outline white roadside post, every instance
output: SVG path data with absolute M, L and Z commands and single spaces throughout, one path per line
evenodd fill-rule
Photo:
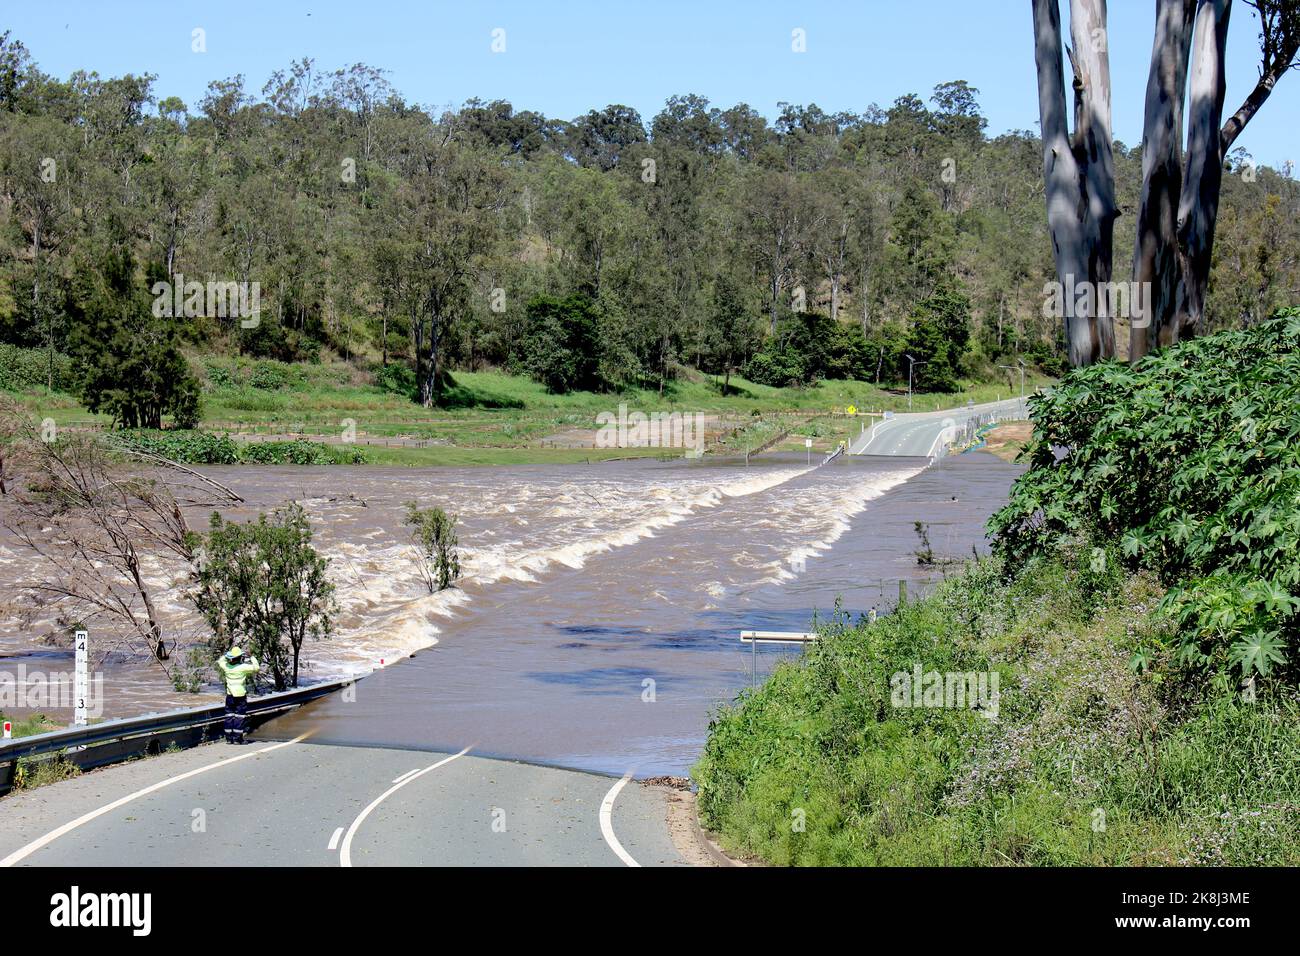
M 805 446 L 807 453 L 807 462 L 810 467 L 811 461 L 811 448 L 813 443 L 811 438 L 805 438 Z
M 88 661 L 88 633 L 84 631 L 75 631 L 75 666 L 74 689 L 75 704 L 74 725 L 83 726 L 87 724 L 87 698 L 89 686 Z
M 742 643 L 747 642 L 751 644 L 751 690 L 756 686 L 756 648 L 758 643 L 791 644 L 805 645 L 818 640 L 817 633 L 797 632 L 755 631 L 740 631 L 740 638 Z
M 3 721 L 3 739 L 12 739 L 12 723 L 9 721 Z

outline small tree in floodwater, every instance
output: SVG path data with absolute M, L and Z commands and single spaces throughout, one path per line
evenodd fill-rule
M 415 501 L 407 503 L 406 525 L 412 528 L 412 541 L 417 551 L 417 567 L 430 592 L 434 593 L 451 587 L 460 575 L 460 561 L 458 551 L 458 541 L 455 528 L 458 518 L 437 507 L 420 509 Z
M 914 553 L 919 565 L 928 567 L 936 564 L 936 557 L 929 538 L 929 525 L 920 521 L 914 521 L 914 530 L 918 537 L 920 545 L 919 549 Z
M 197 560 L 195 603 L 214 631 L 212 647 L 214 658 L 237 642 L 250 650 L 270 671 L 276 691 L 298 686 L 300 652 L 306 638 L 323 639 L 332 634 L 335 586 L 325 578 L 329 561 L 311 545 L 312 533 L 302 507 L 296 504 L 244 524 L 226 522 L 214 511 L 208 535 L 194 535 Z

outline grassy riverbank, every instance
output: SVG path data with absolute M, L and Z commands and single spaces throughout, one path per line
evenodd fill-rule
M 837 622 L 800 662 L 780 667 L 762 687 L 719 712 L 695 774 L 702 820 L 732 849 L 778 863 L 934 865 L 1300 865 L 1300 448 L 1300 310 L 1289 310 L 1253 329 L 1197 339 L 1150 356 L 1134 368 L 1107 363 L 1075 372 L 1031 404 L 1034 429 L 1024 456 L 1030 465 L 993 521 L 996 556 L 971 565 L 930 596 L 872 624 Z M 917 697 L 897 692 L 919 668 L 922 675 L 975 680 L 997 695 Z
M 833 627 L 800 663 L 783 665 L 754 693 L 719 714 L 693 777 L 699 786 L 701 819 L 730 850 L 783 865 L 1137 865 L 1300 864 L 1300 709 L 1293 691 L 1245 701 L 1232 689 L 1211 690 L 1161 672 L 1139 676 L 1127 665 L 1134 650 L 1164 626 L 1154 609 L 1163 591 L 1150 576 L 1092 572 L 1090 555 L 1036 564 L 1008 584 L 994 558 L 976 565 L 932 594 L 869 626 Z M 891 686 L 894 673 L 912 674 L 917 663 L 926 671 L 1000 673 L 996 721 L 968 708 L 896 707 Z
M 663 391 L 631 389 L 618 394 L 582 392 L 554 395 L 532 379 L 495 372 L 456 372 L 439 408 L 428 409 L 376 385 L 345 363 L 310 365 L 195 356 L 191 364 L 203 371 L 203 432 L 284 441 L 301 438 L 338 446 L 350 428 L 367 463 L 397 465 L 566 463 L 662 454 L 662 450 L 590 448 L 600 413 L 617 414 L 621 403 L 631 411 L 701 413 L 708 417 L 716 452 L 742 454 L 760 447 L 785 430 L 791 434 L 779 447 L 803 449 L 803 437 L 813 437 L 815 451 L 823 452 L 856 433 L 859 424 L 842 413 L 850 405 L 861 411 L 907 410 L 907 394 L 853 381 L 826 381 L 810 388 L 772 388 L 733 377 L 725 395 L 720 380 L 692 372 Z M 89 413 L 68 393 L 28 389 L 15 394 L 30 413 L 59 427 L 108 426 L 106 418 Z M 923 411 L 1009 397 L 1006 385 L 965 382 L 958 393 L 915 395 L 913 409 Z M 284 448 L 252 456 L 255 464 L 279 458 L 296 463 L 303 455 Z M 346 454 L 322 453 L 322 457 L 346 463 Z M 1029 387 L 1049 380 L 1034 378 Z

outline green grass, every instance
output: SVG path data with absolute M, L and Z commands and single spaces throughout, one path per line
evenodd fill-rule
M 370 386 L 323 386 L 267 392 L 257 390 L 216 388 L 205 394 L 204 418 L 214 421 L 265 425 L 306 423 L 330 428 L 350 416 L 373 434 L 399 434 L 418 424 L 422 436 L 440 437 L 437 424 L 459 428 L 486 424 L 501 428 L 513 425 L 506 437 L 520 437 L 520 427 L 533 422 L 546 426 L 592 427 L 599 412 L 616 412 L 620 403 L 641 411 L 680 410 L 744 415 L 779 411 L 825 413 L 855 404 L 860 410 L 907 411 L 907 395 L 860 382 L 824 382 L 808 389 L 777 389 L 732 377 L 730 394 L 723 396 L 719 384 L 710 378 L 672 383 L 661 396 L 656 390 L 633 389 L 618 393 L 577 392 L 560 395 L 552 394 L 531 379 L 494 372 L 454 372 L 459 399 L 470 404 L 427 410 L 401 396 Z M 955 394 L 914 395 L 914 411 L 930 411 L 962 404 L 970 398 L 978 403 L 1010 396 L 1005 386 L 971 383 Z
M 58 754 L 21 758 L 17 762 L 13 783 L 13 790 L 28 790 L 80 775 L 81 770 Z M 12 718 L 12 734 L 15 739 L 63 729 L 63 725 L 54 721 L 44 713 L 36 713 L 20 720 Z M 0 712 L 0 721 L 5 718 Z
M 401 448 L 362 444 L 369 461 L 378 464 L 489 464 L 571 462 L 640 455 L 648 450 L 556 449 L 539 447 L 548 436 L 571 429 L 593 430 L 600 412 L 616 413 L 621 402 L 636 412 L 677 411 L 723 416 L 730 431 L 742 432 L 718 451 L 742 453 L 759 446 L 779 430 L 769 419 L 777 415 L 797 417 L 789 424 L 795 434 L 778 448 L 803 448 L 804 418 L 819 423 L 813 431 L 818 451 L 830 450 L 838 440 L 855 436 L 860 423 L 843 417 L 843 408 L 854 404 L 860 411 L 907 410 L 906 392 L 878 388 L 868 383 L 828 381 L 806 389 L 781 389 L 760 385 L 733 376 L 729 393 L 723 396 L 720 379 L 697 374 L 669 384 L 661 396 L 656 389 L 632 389 L 617 393 L 578 392 L 556 396 L 529 378 L 494 372 L 455 372 L 444 406 L 430 409 L 363 381 L 365 377 L 343 362 L 316 366 L 208 357 L 191 359 L 205 377 L 202 427 L 208 431 L 272 435 L 341 436 L 349 421 L 354 423 L 358 437 L 375 441 L 400 438 L 437 443 L 429 448 Z M 89 424 L 108 425 L 106 417 L 87 412 L 73 396 L 30 389 L 16 393 L 31 414 L 63 427 Z M 958 394 L 914 395 L 914 411 L 927 411 L 1010 396 L 1004 384 L 965 383 Z M 1049 380 L 1034 379 L 1029 388 Z
M 835 621 L 800 661 L 779 666 L 769 681 L 717 715 L 693 777 L 699 787 L 701 817 L 729 849 L 784 865 L 1297 865 L 1300 861 L 1300 707 L 1293 687 L 1246 703 L 1233 693 L 1195 682 L 1164 662 L 1139 676 L 1126 665 L 1135 644 L 1166 625 L 1153 610 L 1162 590 L 1149 576 L 1095 570 L 1089 553 L 1034 563 L 1009 582 L 996 558 L 973 565 L 933 594 L 869 625 Z M 997 671 L 1000 676 L 998 719 L 988 720 L 969 710 L 895 707 L 890 680 L 919 662 L 928 671 Z
M 43 713 L 38 713 L 21 720 L 10 718 L 12 725 L 12 734 L 14 738 L 35 735 L 61 729 L 63 725 L 57 723 Z M 6 719 L 0 712 L 0 720 Z

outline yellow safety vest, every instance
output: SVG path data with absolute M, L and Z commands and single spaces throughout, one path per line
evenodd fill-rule
M 217 663 L 225 679 L 228 694 L 237 698 L 247 696 L 246 679 L 260 670 L 260 665 L 256 658 L 250 656 L 243 662 L 237 665 L 230 664 L 224 657 L 219 659 Z

